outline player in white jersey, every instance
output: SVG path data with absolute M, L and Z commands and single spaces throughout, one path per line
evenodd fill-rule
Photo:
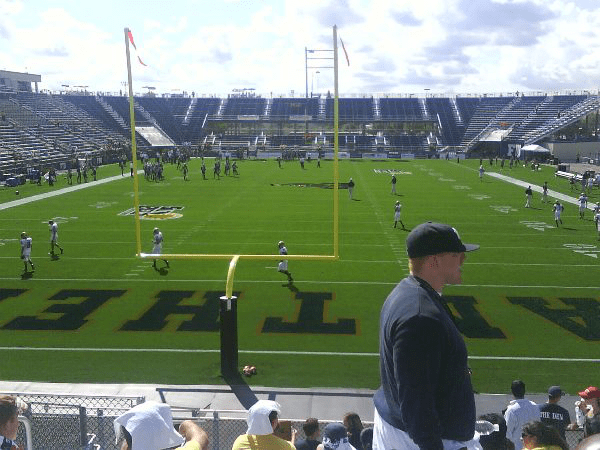
M 396 201 L 394 208 L 394 228 L 397 228 L 397 223 L 400 222 L 404 231 L 405 227 L 402 221 L 401 220 L 401 210 L 402 206 L 399 201 Z
M 293 281 L 293 279 L 291 274 L 288 270 L 288 261 L 286 260 L 281 260 L 278 264 L 278 271 L 286 275 L 287 275 L 289 283 Z M 287 249 L 283 240 L 278 242 L 279 254 L 282 255 L 287 255 L 288 253 Z
M 161 231 L 157 228 L 154 228 L 153 233 L 153 249 L 152 253 L 156 255 L 160 255 L 162 251 L 163 235 Z M 168 260 L 164 259 L 163 260 L 165 263 L 167 268 L 170 268 Z M 157 269 L 156 263 L 156 259 L 154 259 L 153 264 L 154 269 Z
M 20 241 L 21 249 L 21 258 L 24 264 L 24 272 L 26 273 L 28 272 L 27 267 L 28 262 L 31 266 L 32 273 L 35 269 L 34 265 L 31 260 L 30 256 L 32 247 L 32 238 L 28 236 L 26 232 L 22 232 Z
M 594 218 L 598 233 L 598 240 L 600 240 L 600 208 L 596 213 L 594 217 Z M 599 204 L 600 206 L 600 201 Z
M 557 228 L 559 225 L 559 221 L 562 225 L 561 214 L 564 208 L 559 202 L 558 199 L 553 206 L 554 216 Z
M 584 219 L 584 214 L 587 207 L 587 200 L 588 202 L 587 195 L 583 191 L 582 194 L 578 197 L 579 207 L 579 213 L 580 219 Z
M 479 168 L 479 177 L 481 182 L 483 181 L 483 177 L 485 172 L 485 170 L 482 164 L 481 164 Z
M 50 237 L 50 248 L 51 250 L 50 255 L 54 256 L 55 254 L 55 250 L 54 252 L 55 246 L 59 248 L 61 254 L 65 253 L 64 252 L 63 248 L 58 244 L 58 225 L 55 221 L 51 220 L 49 220 L 48 225 L 49 223 Z

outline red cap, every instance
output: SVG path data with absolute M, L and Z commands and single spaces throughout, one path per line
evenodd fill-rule
M 597 387 L 591 386 L 589 387 L 583 391 L 578 393 L 578 394 L 581 398 L 588 399 L 600 398 L 600 391 Z

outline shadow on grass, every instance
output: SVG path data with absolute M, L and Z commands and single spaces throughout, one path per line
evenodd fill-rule
M 33 272 L 23 272 L 21 275 L 21 279 L 24 280 L 31 279 L 33 276 Z
M 243 378 L 240 373 L 236 372 L 237 373 L 232 373 L 224 374 L 223 377 L 226 383 L 230 386 L 231 390 L 234 394 L 238 400 L 243 406 L 247 410 L 259 400 Z
M 299 289 L 294 285 L 293 281 L 289 281 L 291 282 L 285 283 L 281 286 L 286 287 L 290 290 L 290 291 L 295 293 L 299 292 Z

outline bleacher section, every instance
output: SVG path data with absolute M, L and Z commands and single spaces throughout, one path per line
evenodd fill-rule
M 500 112 L 504 108 L 514 100 L 514 97 L 486 97 L 481 98 L 470 120 L 462 140 L 460 145 L 466 147 L 473 143 L 476 139 L 495 119 Z
M 145 111 L 153 118 L 158 126 L 174 141 L 179 143 L 183 142 L 182 125 L 186 114 L 190 106 L 192 99 L 188 98 L 174 98 L 170 99 L 162 98 L 140 97 L 135 100 L 138 105 L 142 106 Z
M 196 145 L 201 143 L 206 134 L 203 130 L 207 117 L 216 115 L 221 102 L 221 98 L 197 98 L 192 100 L 193 103 L 183 120 L 182 129 L 183 142 L 174 141 L 178 144 L 186 142 Z
M 528 117 L 515 127 L 511 134 L 511 138 L 525 141 L 528 135 L 543 127 L 545 125 L 553 122 L 560 118 L 561 113 L 568 110 L 584 100 L 586 100 L 587 96 L 579 95 L 573 95 L 571 96 L 553 96 L 545 97 L 543 102 L 538 105 L 533 112 L 528 115 Z
M 309 116 L 311 120 L 317 118 L 319 111 L 319 107 L 318 98 L 314 97 L 309 99 L 303 98 L 298 99 L 290 98 L 274 98 L 271 107 L 270 117 L 274 120 L 280 119 L 283 120 L 299 120 L 305 116 Z
M 455 150 L 467 150 L 496 132 L 511 143 L 528 144 L 557 131 L 600 107 L 600 97 L 589 95 L 524 96 L 516 95 L 493 97 L 426 97 L 381 98 L 363 97 L 339 98 L 340 150 L 359 152 L 429 152 L 430 144 L 437 144 L 437 149 L 449 147 Z M 206 97 L 197 98 L 181 97 L 135 97 L 136 125 L 154 127 L 163 133 L 176 145 L 200 145 L 206 143 L 219 148 L 251 147 L 256 146 L 266 150 L 280 147 L 307 146 L 331 149 L 333 145 L 332 127 L 334 99 L 326 97 L 298 98 L 231 97 L 226 98 Z M 0 166 L 9 167 L 19 153 L 25 158 L 63 163 L 77 153 L 95 152 L 109 141 L 126 145 L 130 138 L 129 121 L 129 99 L 123 96 L 51 95 L 18 92 L 2 94 L 0 105 L 3 118 L 0 124 Z M 136 137 L 138 148 L 152 147 L 139 133 Z
M 382 121 L 400 121 L 404 122 L 421 121 L 425 120 L 424 113 L 417 98 L 381 98 L 379 101 L 380 115 Z
M 247 117 L 250 118 L 258 118 L 264 114 L 265 110 L 265 99 L 260 97 L 232 97 L 227 100 L 222 116 L 225 118 L 234 118 L 243 119 Z
M 347 121 L 358 122 L 372 121 L 374 118 L 374 103 L 373 98 L 340 98 L 338 101 L 339 121 L 343 122 Z M 334 98 L 326 98 L 326 107 L 325 118 L 330 121 L 333 120 L 334 114 Z

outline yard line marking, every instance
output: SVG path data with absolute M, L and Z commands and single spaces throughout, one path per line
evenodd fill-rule
M 406 256 L 404 242 L 400 242 L 394 231 L 393 235 L 389 225 L 390 225 L 392 221 L 388 221 L 384 218 L 384 214 L 382 211 L 382 206 L 379 206 L 374 212 L 381 229 L 386 237 L 389 247 L 396 258 L 395 262 L 400 263 L 406 261 Z M 372 206 L 376 204 L 373 194 L 368 186 L 368 183 L 365 183 L 365 191 L 368 199 Z M 364 181 L 361 173 L 359 171 L 360 182 Z M 341 234 L 353 234 L 357 232 L 345 232 Z M 380 235 L 380 233 L 372 232 L 372 234 Z
M 84 347 L 80 348 L 70 347 L 22 347 L 9 346 L 5 347 L 0 347 L 0 351 L 46 351 L 69 352 L 109 352 L 124 353 L 128 352 L 139 353 L 220 353 L 220 349 L 196 349 L 150 348 L 96 348 Z M 284 350 L 285 351 L 269 350 L 238 350 L 242 354 L 264 354 L 320 356 L 342 356 L 379 357 L 379 353 L 373 352 L 320 352 Z M 599 363 L 600 359 L 584 358 L 539 357 L 491 356 L 475 356 L 469 356 L 469 359 L 478 360 L 500 360 L 541 361 L 564 362 L 582 362 Z
M 549 285 L 508 285 L 486 284 L 462 284 L 455 286 L 470 288 L 499 288 L 503 289 L 512 288 L 551 289 L 557 289 L 566 290 L 570 289 L 585 290 L 591 289 L 600 291 L 600 289 L 597 285 L 591 286 L 567 286 L 561 285 L 557 286 Z M 385 281 L 335 281 L 313 280 L 294 280 L 295 284 L 337 285 L 368 285 L 395 286 L 407 274 L 399 273 L 399 277 L 398 281 L 387 282 Z M 26 281 L 29 284 L 36 281 L 47 283 L 48 282 L 63 282 L 67 281 L 74 282 L 112 282 L 116 283 L 125 281 L 130 282 L 136 281 L 145 283 L 157 280 L 156 278 L 131 280 L 117 279 L 82 279 L 60 278 L 38 278 L 32 277 Z M 186 279 L 176 280 L 170 279 L 169 283 L 222 283 L 226 279 Z M 239 284 L 280 284 L 282 280 L 235 280 Z M 2 277 L 0 280 L 5 281 L 20 281 L 21 277 Z
M 541 263 L 487 262 L 465 262 L 464 265 L 477 266 L 506 266 L 510 263 L 510 266 L 537 267 L 564 267 L 565 263 Z M 398 259 L 390 260 L 350 260 L 340 259 L 337 263 L 380 264 L 397 264 L 401 265 L 408 261 L 408 256 L 401 257 L 399 254 Z M 133 260 L 135 257 L 98 257 L 94 258 L 88 257 L 69 257 L 69 260 L 97 260 L 101 259 L 106 260 Z M 600 264 L 569 264 L 569 267 L 596 268 L 600 268 Z M 21 259 L 17 256 L 0 256 L 0 259 L 9 259 L 14 260 Z M 143 268 L 137 269 L 131 269 L 132 272 L 145 270 L 145 265 Z M 277 268 L 277 266 L 265 266 L 265 268 L 270 269 Z

